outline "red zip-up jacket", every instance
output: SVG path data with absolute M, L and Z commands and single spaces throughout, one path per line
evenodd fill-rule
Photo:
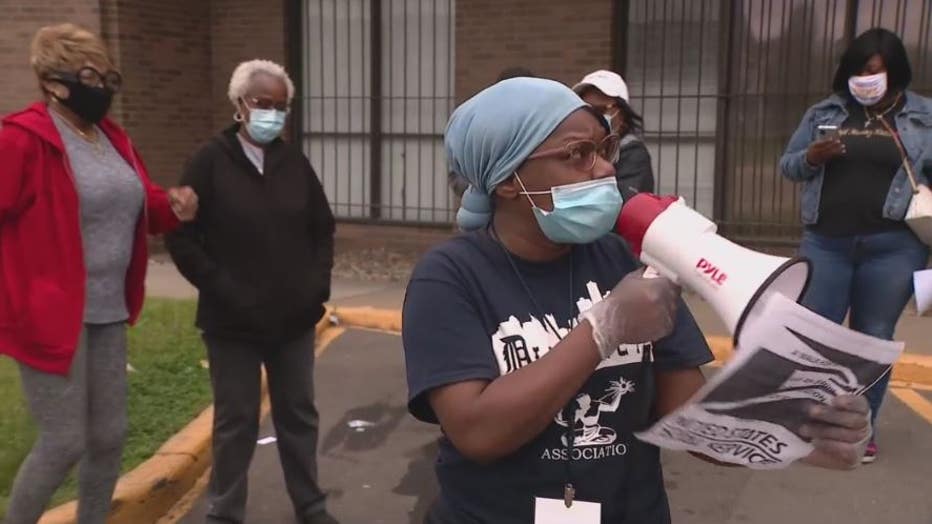
M 25 110 L 5 117 L 0 128 L 0 354 L 5 354 L 36 370 L 67 376 L 78 343 L 83 324 L 86 278 L 80 221 L 79 199 L 63 143 L 44 103 L 36 103 Z M 165 233 L 175 229 L 179 223 L 170 206 L 166 193 L 150 181 L 142 162 L 124 130 L 106 118 L 99 126 L 115 148 L 139 176 L 145 190 L 145 206 L 137 223 L 130 265 L 126 273 L 125 295 L 131 324 L 138 318 L 144 298 L 144 283 L 147 266 L 147 234 Z

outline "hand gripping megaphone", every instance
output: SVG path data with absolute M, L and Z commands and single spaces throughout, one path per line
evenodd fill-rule
M 803 258 L 786 258 L 762 254 L 740 246 L 716 234 L 717 226 L 711 221 L 686 205 L 682 198 L 668 196 L 662 197 L 648 193 L 640 193 L 625 202 L 616 225 L 616 230 L 628 243 L 640 260 L 663 276 L 696 292 L 709 303 L 728 328 L 737 347 L 742 326 L 757 315 L 757 307 L 769 293 L 778 293 L 798 302 L 809 284 L 810 262 Z

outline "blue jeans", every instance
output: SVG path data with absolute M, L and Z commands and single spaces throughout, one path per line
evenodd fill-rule
M 849 327 L 856 331 L 887 340 L 892 340 L 896 323 L 913 293 L 913 272 L 926 267 L 929 252 L 927 247 L 919 241 L 911 231 L 905 230 L 850 237 L 829 237 L 809 231 L 804 232 L 799 255 L 809 258 L 814 266 L 810 284 L 802 302 L 806 307 L 841 325 L 850 309 Z M 872 422 L 875 423 L 889 380 L 889 371 L 867 391 L 866 396 L 872 411 Z

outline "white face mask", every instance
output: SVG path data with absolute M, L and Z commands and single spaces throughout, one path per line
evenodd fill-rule
M 848 83 L 850 93 L 858 103 L 864 106 L 873 106 L 885 97 L 887 90 L 887 73 L 883 72 L 874 75 L 856 76 L 850 77 Z

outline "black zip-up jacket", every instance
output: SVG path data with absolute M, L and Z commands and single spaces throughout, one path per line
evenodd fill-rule
M 625 202 L 639 192 L 654 192 L 655 186 L 650 155 L 643 141 L 634 134 L 630 133 L 622 137 L 618 159 L 615 164 L 618 187 Z
M 236 134 L 239 128 L 238 123 L 219 134 L 195 154 L 184 170 L 180 185 L 190 185 L 200 197 L 197 218 L 167 237 L 167 245 L 173 260 L 182 274 L 199 290 L 197 325 L 208 335 L 262 342 L 285 342 L 297 338 L 315 325 L 324 313 L 323 303 L 329 300 L 333 254 L 334 218 L 320 182 L 305 155 L 296 146 L 277 139 L 265 148 L 263 173 L 259 172 L 246 156 Z

